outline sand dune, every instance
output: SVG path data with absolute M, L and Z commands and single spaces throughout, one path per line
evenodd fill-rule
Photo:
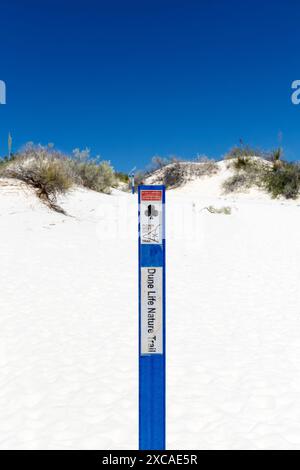
M 59 201 L 69 216 L 55 213 L 42 204 L 28 188 L 14 180 L 0 180 L 0 284 L 0 449 L 78 449 L 83 448 L 124 449 L 137 447 L 137 383 L 137 197 L 120 191 L 105 195 L 78 188 Z M 274 201 L 256 189 L 244 194 L 224 195 L 220 188 L 228 170 L 224 166 L 217 175 L 191 181 L 185 186 L 167 193 L 167 446 L 172 449 L 300 449 L 300 293 L 299 289 L 300 267 L 300 202 Z M 206 209 L 210 206 L 231 208 L 231 215 L 213 214 Z

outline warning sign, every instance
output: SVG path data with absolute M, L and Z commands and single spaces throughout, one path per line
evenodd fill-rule
M 141 193 L 141 200 L 144 201 L 162 201 L 162 191 L 158 190 L 142 190 Z
M 145 190 L 141 192 L 140 216 L 141 244 L 162 244 L 163 235 L 162 216 L 162 191 L 156 190 Z
M 147 355 L 152 354 L 163 354 L 163 333 L 162 286 L 162 267 L 142 267 L 141 270 L 141 354 Z

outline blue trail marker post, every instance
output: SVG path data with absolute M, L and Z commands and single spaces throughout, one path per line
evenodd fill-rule
M 131 191 L 133 195 L 135 192 L 135 175 L 133 174 L 130 176 L 131 180 Z
M 136 167 L 135 167 L 129 172 L 128 176 L 130 180 L 131 191 L 133 195 L 134 193 L 135 195 L 135 173 Z
M 165 365 L 166 351 L 165 312 L 166 308 L 165 295 L 165 186 L 139 186 L 138 191 L 139 213 L 139 450 L 165 450 Z

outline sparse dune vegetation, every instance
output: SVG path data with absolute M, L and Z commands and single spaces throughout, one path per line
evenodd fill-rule
M 135 175 L 135 185 L 144 184 L 163 184 L 169 189 L 181 188 L 190 183 L 197 181 L 205 188 L 213 176 L 212 188 L 218 183 L 220 189 L 219 193 L 230 194 L 247 192 L 251 189 L 256 189 L 273 198 L 297 199 L 300 193 L 300 168 L 299 163 L 291 163 L 283 160 L 283 152 L 281 148 L 267 152 L 245 145 L 234 147 L 226 154 L 224 160 L 216 161 L 205 156 L 199 155 L 191 160 L 186 160 L 176 157 L 167 158 L 158 156 L 153 157 L 146 169 L 137 171 Z M 76 149 L 69 155 L 60 152 L 51 144 L 45 146 L 29 143 L 10 158 L 0 159 L 0 177 L 13 178 L 22 181 L 35 190 L 38 197 L 51 208 L 57 211 L 62 210 L 57 203 L 58 196 L 66 194 L 73 186 L 81 186 L 102 193 L 109 194 L 114 187 L 127 191 L 131 188 L 127 173 L 115 171 L 109 162 L 102 160 L 98 157 L 92 157 L 89 149 Z
M 288 162 L 283 159 L 283 153 L 281 148 L 276 149 L 271 152 L 260 152 L 258 155 L 256 150 L 249 147 L 245 149 L 241 149 L 237 147 L 227 155 L 228 167 L 234 171 L 234 174 L 224 181 L 223 186 L 225 193 L 248 190 L 249 189 L 255 187 L 267 192 L 273 198 L 282 197 L 288 199 L 297 199 L 300 194 L 300 167 L 298 162 Z
M 274 199 L 281 196 L 287 199 L 295 199 L 299 197 L 300 193 L 300 167 L 299 163 L 292 163 L 284 162 L 279 166 L 274 162 L 272 169 L 268 171 L 264 174 L 263 184 L 265 188 L 270 194 Z
M 45 146 L 29 143 L 17 154 L 9 160 L 4 160 L 0 168 L 0 176 L 8 178 L 14 178 L 22 181 L 36 190 L 36 195 L 51 208 L 58 211 L 63 211 L 57 204 L 57 196 L 64 194 L 75 185 L 79 185 L 100 192 L 109 193 L 111 189 L 116 183 L 116 179 L 114 171 L 109 162 L 102 161 L 98 158 L 91 158 L 89 149 L 82 150 L 75 149 L 70 157 L 54 149 L 52 145 Z
M 174 189 L 182 186 L 192 180 L 206 176 L 213 176 L 219 172 L 219 167 L 215 161 L 205 156 L 198 156 L 193 160 L 185 160 L 174 157 L 168 159 L 156 156 L 152 160 L 152 164 L 144 174 L 144 180 L 146 180 L 152 184 L 164 184 L 169 189 Z
M 116 184 L 114 170 L 108 161 L 102 161 L 99 157 L 93 158 L 91 157 L 89 148 L 82 151 L 75 149 L 72 154 L 72 158 L 67 158 L 67 163 L 71 168 L 74 182 L 87 188 L 97 191 L 97 192 L 110 193 L 111 187 Z

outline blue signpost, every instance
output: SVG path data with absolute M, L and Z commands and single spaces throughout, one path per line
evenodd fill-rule
M 135 194 L 135 173 L 136 167 L 135 167 L 129 172 L 128 176 L 130 180 L 131 190 L 132 194 Z
M 131 186 L 132 194 L 136 193 L 135 192 L 135 178 L 133 173 L 131 176 Z
M 166 308 L 165 301 L 165 186 L 139 186 L 138 192 L 139 212 L 139 450 L 165 450 L 165 360 L 166 356 L 165 331 L 165 312 Z

